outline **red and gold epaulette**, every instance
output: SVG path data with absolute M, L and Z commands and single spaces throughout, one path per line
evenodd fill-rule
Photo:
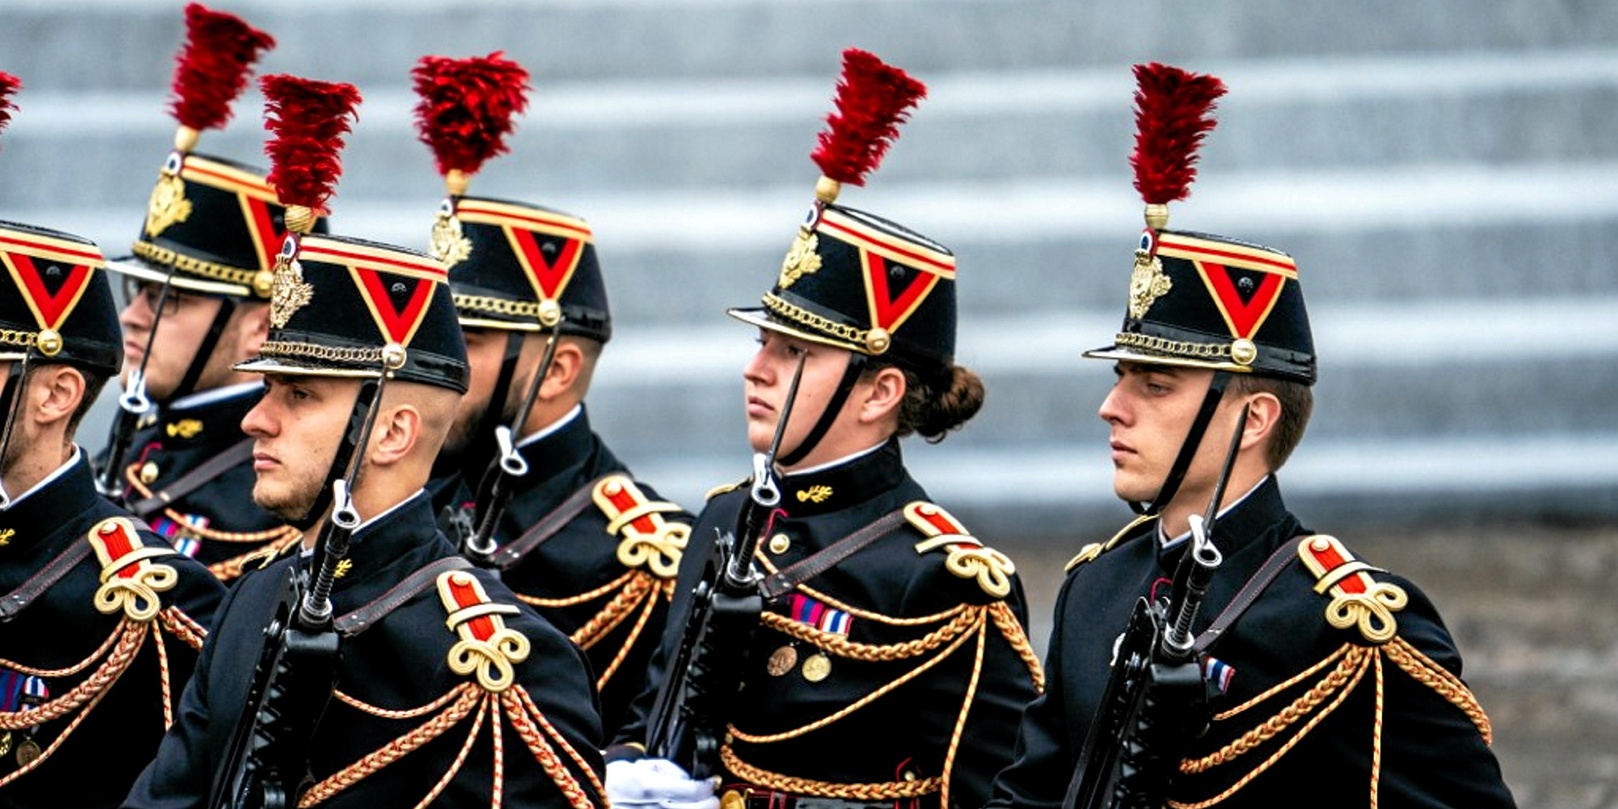
M 475 674 L 480 685 L 489 692 L 503 692 L 515 681 L 514 665 L 526 659 L 531 649 L 529 640 L 519 632 L 505 626 L 502 615 L 521 614 L 517 606 L 492 602 L 476 576 L 464 570 L 454 570 L 439 575 L 435 582 L 442 603 L 448 614 L 445 625 L 459 637 L 448 652 L 448 666 L 459 675 Z
M 948 549 L 945 565 L 950 572 L 962 578 L 975 578 L 982 589 L 991 596 L 1002 599 L 1011 592 L 1010 576 L 1015 574 L 1015 564 L 1001 552 L 983 545 L 980 540 L 968 534 L 964 526 L 940 506 L 926 501 L 916 501 L 905 505 L 904 514 L 909 523 L 927 538 L 915 545 L 917 554 L 923 554 L 942 548 Z
M 1078 566 L 1092 561 L 1103 553 L 1112 549 L 1139 527 L 1157 518 L 1155 515 L 1139 515 L 1115 534 L 1111 539 L 1104 543 L 1090 543 L 1081 548 L 1080 552 L 1068 561 L 1064 567 L 1064 573 L 1070 572 Z
M 663 514 L 680 512 L 680 507 L 672 502 L 650 500 L 632 479 L 624 475 L 613 475 L 598 481 L 592 492 L 593 501 L 608 519 L 606 532 L 621 539 L 616 553 L 620 563 L 631 569 L 644 566 L 661 579 L 672 579 L 677 575 L 680 561 L 692 528 L 684 523 L 666 519 Z
M 123 517 L 109 517 L 96 525 L 88 532 L 88 539 L 101 565 L 100 584 L 94 596 L 95 607 L 103 614 L 112 614 L 121 611 L 132 620 L 146 622 L 156 617 L 163 607 L 158 594 L 173 588 L 178 581 L 178 572 L 170 565 L 155 563 L 153 559 L 177 554 L 174 549 L 160 543 L 146 544 L 132 521 Z
M 1315 592 L 1331 597 L 1324 616 L 1333 628 L 1344 629 L 1357 626 L 1365 641 L 1380 645 L 1394 638 L 1397 633 L 1397 620 L 1393 614 L 1407 605 L 1408 597 L 1402 588 L 1390 583 L 1375 581 L 1369 572 L 1385 572 L 1355 558 L 1338 539 L 1326 535 L 1315 535 L 1299 543 L 1298 555 L 1316 578 Z

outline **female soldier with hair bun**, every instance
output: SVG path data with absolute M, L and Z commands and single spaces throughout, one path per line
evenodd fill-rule
M 847 51 L 837 114 L 814 156 L 824 172 L 813 206 L 761 307 L 728 311 L 758 329 L 759 348 L 743 371 L 748 438 L 755 454 L 755 479 L 711 493 L 685 551 L 667 633 L 649 687 L 609 754 L 607 787 L 614 806 L 671 809 L 855 809 L 975 806 L 985 802 L 992 778 L 1010 759 L 1016 717 L 1042 686 L 1042 672 L 1024 634 L 1025 606 L 1012 562 L 973 537 L 908 474 L 898 439 L 914 432 L 934 443 L 969 420 L 983 404 L 983 385 L 974 373 L 954 363 L 955 258 L 946 248 L 893 222 L 834 203 L 841 182 L 859 184 L 874 161 L 870 129 L 850 134 L 847 121 L 882 117 L 854 111 L 873 82 L 897 98 L 880 141 L 892 138 L 896 118 L 923 92 L 920 84 L 865 53 Z M 733 534 L 744 548 L 757 541 L 751 563 L 761 576 L 762 611 L 739 659 L 707 662 L 733 670 L 741 686 L 702 703 L 718 707 L 716 749 L 707 759 L 718 782 L 717 797 L 702 753 L 693 756 L 660 733 L 658 691 L 690 625 L 694 590 L 720 534 Z

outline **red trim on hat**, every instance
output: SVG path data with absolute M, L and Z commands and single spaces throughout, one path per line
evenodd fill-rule
M 1262 325 L 1275 305 L 1286 279 L 1279 274 L 1265 273 L 1258 289 L 1249 301 L 1244 302 L 1235 289 L 1225 265 L 1202 261 L 1193 261 L 1209 287 L 1234 337 L 1250 339 Z
M 435 285 L 431 280 L 411 278 L 407 280 L 417 284 L 403 312 L 394 309 L 392 298 L 384 287 L 379 271 L 359 268 L 351 268 L 362 282 L 366 299 L 384 335 L 392 342 L 407 345 L 424 316 Z M 398 278 L 398 282 L 406 282 L 404 278 Z
M 906 248 L 902 243 L 876 238 L 870 231 L 856 230 L 829 218 L 823 218 L 817 228 L 836 230 L 860 242 L 869 242 L 883 249 L 902 256 L 909 262 L 921 264 L 943 273 L 952 273 L 955 269 L 953 265 L 916 252 Z
M 564 238 L 564 247 L 554 263 L 547 261 L 532 232 L 519 228 L 503 227 L 517 251 L 517 255 L 537 294 L 543 300 L 555 300 L 559 299 L 579 262 L 582 242 L 578 239 Z
M 1200 241 L 1192 243 L 1176 239 L 1174 235 L 1169 233 L 1159 233 L 1158 238 L 1159 249 L 1168 248 L 1181 252 L 1198 254 L 1231 261 L 1239 265 L 1260 264 L 1291 273 L 1296 273 L 1296 263 L 1277 256 L 1267 256 L 1255 251 L 1240 252 L 1209 247 L 1207 242 Z
M 396 268 L 411 274 L 428 276 L 427 280 L 438 281 L 447 281 L 448 275 L 447 268 L 440 263 L 427 258 L 399 257 L 385 248 L 367 251 L 338 249 L 335 245 L 341 243 L 328 240 L 316 241 L 305 237 L 300 243 L 299 257 L 317 260 L 323 260 L 352 266 L 356 263 L 376 264 Z
M 285 232 L 276 228 L 271 217 L 268 204 L 263 201 L 244 195 L 239 195 L 245 219 L 255 246 L 260 270 L 267 270 L 273 267 L 285 238 Z
M 15 277 L 26 291 L 29 305 L 38 319 L 42 328 L 57 329 L 72 310 L 88 284 L 92 268 L 88 265 L 71 265 L 68 277 L 54 295 L 48 291 L 31 256 L 7 251 L 5 255 Z
M 938 281 L 939 275 L 923 271 L 917 272 L 916 277 L 894 298 L 888 285 L 887 260 L 881 256 L 862 249 L 860 255 L 866 281 L 867 299 L 870 305 L 872 326 L 892 333 L 919 307 Z

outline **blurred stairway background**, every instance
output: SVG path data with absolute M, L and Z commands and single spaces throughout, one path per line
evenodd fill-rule
M 420 54 L 472 55 L 502 49 L 533 71 L 535 94 L 507 155 L 490 163 L 473 193 L 533 201 L 586 216 L 595 228 L 618 326 L 591 397 L 592 415 L 611 442 L 647 477 L 694 507 L 708 486 L 746 474 L 738 376 L 752 336 L 721 314 L 726 305 L 752 305 L 772 279 L 818 175 L 806 155 L 829 105 L 841 47 L 858 44 L 917 74 L 932 90 L 869 187 L 848 189 L 842 201 L 896 219 L 947 244 L 960 255 L 961 359 L 988 381 L 987 407 L 964 432 L 908 453 L 919 478 L 988 533 L 1098 535 L 1123 513 L 1110 494 L 1104 425 L 1094 416 L 1111 370 L 1078 354 L 1108 341 L 1120 318 L 1140 207 L 1129 182 L 1131 62 L 1157 59 L 1222 76 L 1231 85 L 1190 200 L 1173 207 L 1172 225 L 1268 243 L 1296 255 L 1317 330 L 1322 367 L 1317 417 L 1283 480 L 1306 514 L 1331 522 L 1517 518 L 1584 519 L 1618 514 L 1618 74 L 1618 7 L 1595 2 L 1422 3 L 1383 0 L 1300 11 L 1296 4 L 1010 0 L 640 0 L 276 3 L 254 0 L 225 4 L 280 40 L 260 69 L 356 83 L 365 96 L 334 209 L 337 232 L 422 247 L 442 188 L 412 128 L 408 70 Z M 168 1 L 8 0 L 0 60 L 27 83 L 4 147 L 0 215 L 91 235 L 111 255 L 127 250 L 173 129 L 164 112 L 182 4 Z M 205 134 L 200 151 L 263 165 L 260 97 L 252 91 L 227 130 Z

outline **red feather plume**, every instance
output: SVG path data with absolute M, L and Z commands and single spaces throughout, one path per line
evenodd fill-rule
M 508 152 L 504 139 L 513 129 L 512 116 L 526 110 L 529 74 L 519 63 L 502 58 L 502 51 L 485 56 L 460 59 L 424 55 L 412 71 L 415 89 L 420 99 L 415 111 L 420 140 L 432 150 L 440 175 L 456 170 L 469 174 L 475 173 L 490 158 Z
M 1185 198 L 1196 175 L 1197 150 L 1205 136 L 1217 123 L 1211 116 L 1216 100 L 1226 92 L 1225 84 L 1216 77 L 1193 73 L 1157 62 L 1134 66 L 1138 87 L 1135 95 L 1137 132 L 1135 150 L 1130 159 L 1135 175 L 1134 185 L 1147 204 L 1163 204 Z
M 213 11 L 193 1 L 186 8 L 187 41 L 176 58 L 177 66 L 173 83 L 174 98 L 170 106 L 171 113 L 181 125 L 199 131 L 222 126 L 231 117 L 230 105 L 246 87 L 248 74 L 262 52 L 274 47 L 276 41 L 267 34 L 252 27 L 234 15 Z
M 266 98 L 266 127 L 274 136 L 265 149 L 273 164 L 268 180 L 284 206 L 298 205 L 320 212 L 335 189 L 336 180 L 341 174 L 340 151 L 344 145 L 343 135 L 350 131 L 360 97 L 359 91 L 351 84 L 315 81 L 288 75 L 270 75 L 260 79 L 260 86 Z
M 843 72 L 837 87 L 836 112 L 827 116 L 828 128 L 819 133 L 818 146 L 810 155 L 827 178 L 841 183 L 863 185 L 865 176 L 877 167 L 886 151 L 898 134 L 898 125 L 908 118 L 908 110 L 926 95 L 925 85 L 897 68 L 891 67 L 869 52 L 854 48 L 843 51 Z
M 9 98 L 23 87 L 20 79 L 8 73 L 0 72 L 0 131 L 4 130 L 11 120 L 11 111 L 18 109 Z

